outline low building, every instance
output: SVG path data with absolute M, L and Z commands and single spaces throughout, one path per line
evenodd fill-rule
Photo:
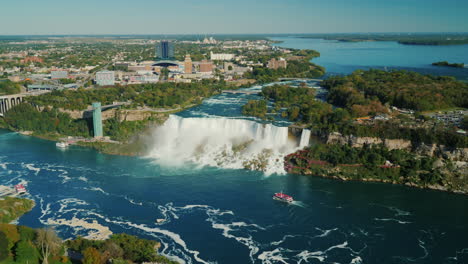
M 27 90 L 28 92 L 39 91 L 48 91 L 57 90 L 58 88 L 57 86 L 49 85 L 40 85 L 32 84 L 27 86 Z
M 96 79 L 95 77 L 96 84 L 100 85 L 101 86 L 107 86 L 114 85 L 115 83 L 115 75 L 114 71 L 99 71 L 101 72 L 96 72 Z
M 235 57 L 235 55 L 233 54 L 216 54 L 212 52 L 210 52 L 210 56 L 211 60 L 216 60 L 229 61 L 234 59 Z
M 35 56 L 30 56 L 25 58 L 19 61 L 22 63 L 27 63 L 31 62 L 42 63 L 44 62 L 42 58 Z
M 202 60 L 199 65 L 199 72 L 204 73 L 212 73 L 214 66 L 212 62 L 211 61 L 203 60 Z
M 51 71 L 51 79 L 67 79 L 68 77 L 68 72 L 63 70 L 54 70 L 56 71 Z
M 272 58 L 268 63 L 267 67 L 271 69 L 276 69 L 274 70 L 281 68 L 287 68 L 287 61 L 283 58 L 278 59 Z

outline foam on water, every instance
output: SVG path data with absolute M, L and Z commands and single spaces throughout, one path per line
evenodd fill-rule
M 34 172 L 36 176 L 37 175 L 38 175 L 41 170 L 40 168 L 35 167 L 35 164 L 22 164 L 22 166 L 23 166 L 29 170 Z
M 391 221 L 396 222 L 400 224 L 410 224 L 413 222 L 398 220 L 400 219 L 388 218 L 374 218 L 375 221 L 384 221 L 386 222 Z

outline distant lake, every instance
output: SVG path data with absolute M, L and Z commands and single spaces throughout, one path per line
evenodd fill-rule
M 362 42 L 342 42 L 330 40 L 318 39 L 312 39 L 289 37 L 276 37 L 271 40 L 283 41 L 275 46 L 300 49 L 313 49 L 321 52 L 321 57 L 313 60 L 313 62 L 326 68 L 327 74 L 349 74 L 358 69 L 367 69 L 371 68 L 386 69 L 403 69 L 415 71 L 425 74 L 443 75 L 454 76 L 459 79 L 468 81 L 468 68 L 456 68 L 432 66 L 432 62 L 445 61 L 453 63 L 464 63 L 468 64 L 468 45 L 434 46 L 412 45 L 403 45 L 396 42 L 388 41 Z

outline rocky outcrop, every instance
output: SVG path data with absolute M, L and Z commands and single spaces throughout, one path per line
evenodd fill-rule
M 414 148 L 415 153 L 420 155 L 434 157 L 438 157 L 454 161 L 468 162 L 468 148 L 452 148 L 441 145 L 431 144 L 421 144 Z
M 384 145 L 389 149 L 391 150 L 396 149 L 411 149 L 412 145 L 411 141 L 402 139 L 385 139 L 384 141 Z
M 347 144 L 353 147 L 361 148 L 365 145 L 378 145 L 382 144 L 390 150 L 398 149 L 411 150 L 416 154 L 423 156 L 437 157 L 453 161 L 457 161 L 468 162 L 468 148 L 450 148 L 442 145 L 432 144 L 420 144 L 414 147 L 410 140 L 400 139 L 382 139 L 374 137 L 356 137 L 351 135 L 345 136 L 337 132 L 334 132 L 327 135 L 326 142 L 328 144 Z
M 328 144 L 347 144 L 351 146 L 360 148 L 367 144 L 368 145 L 377 145 L 382 144 L 386 147 L 391 150 L 396 149 L 411 149 L 412 146 L 411 141 L 407 140 L 399 139 L 383 139 L 372 137 L 356 137 L 351 135 L 347 136 L 343 136 L 343 135 L 337 132 L 333 132 L 328 135 L 326 142 Z

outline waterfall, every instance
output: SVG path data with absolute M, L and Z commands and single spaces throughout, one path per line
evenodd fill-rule
M 261 170 L 268 174 L 277 173 L 285 173 L 283 166 L 283 160 L 284 156 L 293 152 L 297 149 L 297 145 L 288 138 L 288 128 L 275 126 L 271 124 L 262 124 L 247 120 L 222 118 L 187 118 L 171 115 L 163 125 L 156 128 L 153 133 L 153 146 L 149 156 L 158 160 L 162 164 L 178 165 L 189 162 L 206 166 L 239 169 L 245 168 Z
M 310 141 L 311 131 L 307 129 L 303 129 L 301 135 L 301 137 L 300 141 L 299 148 L 303 148 L 308 146 Z

